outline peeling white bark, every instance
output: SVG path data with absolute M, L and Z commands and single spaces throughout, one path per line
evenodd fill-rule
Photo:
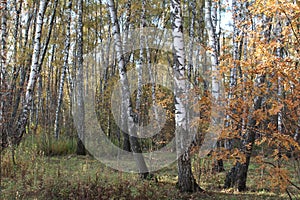
M 15 134 L 14 132 L 14 141 L 17 145 L 20 142 L 22 137 L 25 132 L 25 128 L 29 115 L 31 109 L 32 101 L 33 101 L 34 89 L 36 82 L 37 77 L 39 73 L 39 59 L 41 44 L 41 39 L 43 24 L 44 15 L 46 10 L 47 6 L 49 0 L 41 0 L 39 5 L 39 9 L 36 24 L 34 43 L 33 49 L 32 60 L 29 79 L 28 82 L 25 96 L 25 100 L 24 105 L 22 110 L 22 114 L 21 114 L 17 124 L 17 130 Z
M 181 6 L 181 0 L 171 0 L 171 7 L 172 31 L 173 41 L 173 57 L 174 61 L 173 65 L 174 75 L 174 82 L 175 86 L 174 90 L 175 102 L 175 113 L 176 135 L 176 144 L 178 159 L 177 163 L 178 169 L 178 184 L 180 191 L 185 192 L 194 192 L 199 188 L 193 176 L 191 168 L 191 163 L 189 143 L 189 131 L 187 115 L 187 97 L 188 87 L 186 78 L 185 74 L 186 70 L 185 65 L 185 50 L 184 43 L 183 26 Z

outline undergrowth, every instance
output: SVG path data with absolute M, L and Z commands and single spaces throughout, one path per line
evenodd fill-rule
M 267 185 L 265 190 L 256 190 L 259 176 L 256 174 L 255 166 L 251 166 L 251 170 L 249 174 L 249 191 L 244 193 L 239 193 L 233 190 L 224 191 L 222 188 L 225 172 L 221 173 L 214 173 L 210 171 L 211 161 L 208 159 L 194 160 L 193 165 L 194 174 L 201 187 L 206 191 L 205 193 L 185 194 L 180 194 L 176 187 L 177 176 L 176 171 L 176 163 L 155 173 L 156 179 L 144 181 L 140 180 L 137 174 L 120 172 L 107 167 L 97 160 L 89 156 L 77 156 L 74 154 L 73 147 L 65 151 L 62 147 L 55 151 L 53 150 L 46 153 L 42 147 L 36 144 L 39 138 L 27 138 L 15 151 L 15 166 L 12 161 L 12 152 L 9 148 L 2 152 L 2 158 L 1 167 L 2 171 L 1 178 L 1 195 L 0 199 L 106 199 L 131 199 L 135 200 L 144 199 L 227 199 L 241 199 L 245 200 L 249 199 L 253 200 L 258 199 L 288 199 L 286 195 L 282 195 L 269 191 Z M 225 167 L 229 169 L 230 165 L 226 163 Z M 63 143 L 57 143 L 57 148 Z M 49 147 L 54 148 L 53 142 Z M 201 171 L 201 175 L 196 173 Z M 48 155 L 57 155 L 55 156 L 46 156 Z

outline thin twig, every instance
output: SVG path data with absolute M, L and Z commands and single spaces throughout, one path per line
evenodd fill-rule
M 287 188 L 286 187 L 286 191 L 290 199 L 291 200 L 293 200 L 291 195 Z

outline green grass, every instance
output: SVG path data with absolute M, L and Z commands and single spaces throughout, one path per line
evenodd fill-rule
M 183 194 L 179 193 L 176 187 L 177 175 L 175 163 L 155 173 L 158 181 L 150 180 L 144 181 L 140 180 L 137 174 L 125 173 L 114 170 L 107 167 L 100 162 L 88 156 L 77 156 L 73 154 L 69 154 L 60 156 L 47 156 L 39 149 L 37 145 L 33 145 L 27 141 L 28 143 L 24 142 L 16 151 L 16 166 L 13 166 L 9 149 L 4 152 L 2 158 L 2 187 L 0 199 L 137 199 L 196 199 L 245 200 L 268 199 L 272 200 L 283 199 L 288 199 L 287 194 L 282 194 L 278 191 L 270 191 L 268 184 L 265 185 L 265 189 L 257 187 L 260 177 L 254 163 L 250 168 L 248 182 L 249 192 L 240 193 L 232 189 L 226 190 L 222 189 L 225 173 L 210 173 L 205 170 L 205 163 L 209 166 L 209 160 L 202 161 L 200 167 L 203 173 L 200 177 L 199 182 L 200 186 L 206 191 L 205 193 Z M 230 167 L 229 163 L 226 163 L 226 170 Z M 197 167 L 195 161 L 192 168 Z
M 153 180 L 147 181 L 141 181 L 136 174 L 118 172 L 106 167 L 97 161 L 89 157 L 69 156 L 62 156 L 60 157 L 39 158 L 37 163 L 30 165 L 31 169 L 25 167 L 19 163 L 16 172 L 16 177 L 4 178 L 2 188 L 2 198 L 5 199 L 95 199 L 99 198 L 104 199 L 274 199 L 278 199 L 279 196 L 271 193 L 257 193 L 253 192 L 241 193 L 237 193 L 233 191 L 224 191 L 215 188 L 205 193 L 185 194 L 180 194 L 176 188 L 176 178 L 173 167 L 169 169 L 164 169 L 157 174 L 158 178 L 158 182 Z

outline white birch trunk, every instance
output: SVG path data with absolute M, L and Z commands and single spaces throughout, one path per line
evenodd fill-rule
M 55 23 L 54 22 L 56 15 L 56 11 L 59 1 L 60 0 L 55 0 L 54 3 L 52 10 L 53 9 L 49 22 L 48 31 L 48 33 L 46 39 L 42 47 L 43 47 L 41 53 L 39 61 L 40 68 L 42 66 L 45 56 L 47 52 L 48 46 L 50 41 L 53 28 Z
M 12 74 L 9 85 L 8 91 L 10 92 L 9 96 L 7 100 L 7 105 L 12 105 L 14 104 L 13 100 L 14 94 L 18 93 L 16 89 L 18 74 L 19 76 L 18 69 L 17 59 L 18 47 L 18 39 L 19 33 L 18 35 L 20 23 L 20 14 L 22 10 L 22 2 L 20 2 L 20 6 L 18 7 L 17 1 L 15 0 L 13 2 L 13 11 L 15 16 L 14 21 L 13 40 L 12 59 L 11 57 L 12 62 L 11 62 L 13 67 L 12 68 Z M 14 122 L 14 117 L 10 117 L 8 125 L 9 128 L 13 127 L 11 123 L 13 120 Z M 12 112 L 13 113 L 16 108 L 18 104 L 15 104 L 16 107 L 11 106 L 10 112 Z M 20 43 L 19 47 L 22 48 Z M 10 133 L 13 130 L 9 130 Z
M 52 101 L 52 97 L 51 86 L 53 85 L 51 85 L 53 74 L 53 63 L 55 54 L 56 46 L 57 45 L 53 44 L 51 49 L 49 57 L 47 72 L 48 72 L 47 77 L 47 81 L 46 98 L 46 105 L 51 105 Z M 48 107 L 47 106 L 46 113 L 47 128 L 47 132 L 50 133 L 51 127 L 49 126 L 51 123 L 51 109 Z
M 219 105 L 220 100 L 220 81 L 222 80 L 219 80 L 220 75 L 219 64 L 219 41 L 220 43 L 219 38 L 220 34 L 219 33 L 220 29 L 218 21 L 218 5 L 216 1 L 212 0 L 205 0 L 205 17 L 206 29 L 208 34 L 208 38 L 209 44 L 208 42 L 210 61 L 211 59 L 211 87 L 212 101 L 215 105 Z M 221 111 L 216 111 L 219 113 L 212 113 L 212 118 L 211 116 L 212 121 L 210 125 L 212 127 L 216 127 L 217 125 L 221 121 L 220 112 Z M 224 171 L 223 162 L 220 158 L 219 160 L 215 160 L 215 170 L 219 171 Z M 221 143 L 220 139 L 219 141 L 217 141 L 216 147 L 220 147 Z
M 171 6 L 172 32 L 173 40 L 174 76 L 175 92 L 174 90 L 175 100 L 175 113 L 176 135 L 176 143 L 178 159 L 177 166 L 178 164 L 178 185 L 181 192 L 192 192 L 196 191 L 200 189 L 195 180 L 192 173 L 190 151 L 188 141 L 189 143 L 189 130 L 187 118 L 187 110 L 186 106 L 187 98 L 187 92 L 188 88 L 185 73 L 185 52 L 183 30 L 183 26 L 181 6 L 181 0 L 171 0 Z
M 22 98 L 23 86 L 25 89 L 25 81 L 27 73 L 27 69 L 28 67 L 26 61 L 27 63 L 27 60 L 23 61 L 20 66 L 20 70 L 19 75 L 15 75 L 18 76 L 19 76 L 19 81 L 15 96 L 16 96 L 16 100 L 15 98 L 14 103 L 10 121 L 10 127 L 14 127 L 17 125 L 15 125 L 18 120 L 16 120 L 17 112 L 19 108 L 21 99 Z M 27 58 L 28 60 L 28 56 L 26 55 L 26 51 L 27 47 L 29 47 L 28 43 L 28 39 L 31 22 L 31 17 L 32 19 L 33 14 L 25 14 L 28 18 L 26 22 L 21 23 L 20 27 L 21 26 L 25 26 L 25 30 L 20 31 L 20 38 L 23 38 L 23 39 L 24 40 L 19 42 L 19 47 L 21 50 L 20 54 L 25 55 L 27 56 L 26 60 Z M 23 36 L 23 31 L 24 33 L 24 37 Z M 34 10 L 33 7 L 32 10 Z
M 218 58 L 218 41 L 216 31 L 216 26 L 215 28 L 216 23 L 215 14 L 213 16 L 211 11 L 212 5 L 211 0 L 206 0 L 205 3 L 205 19 L 207 30 L 209 40 L 209 44 L 208 44 L 210 49 L 209 53 L 211 60 L 212 81 L 211 89 L 212 91 L 212 96 L 214 99 L 214 101 L 219 101 L 220 91 L 219 81 L 216 74 L 220 72 L 218 67 L 219 63 Z
M 131 16 L 131 0 L 127 0 L 127 2 L 125 6 L 126 8 L 126 14 L 124 26 L 125 27 L 124 30 L 124 45 L 126 48 L 129 44 L 128 45 L 129 33 Z
M 278 103 L 279 105 L 282 104 L 282 100 L 283 90 L 281 77 L 279 72 L 278 74 L 278 82 L 277 80 L 278 88 L 278 95 L 277 93 L 278 99 Z M 281 40 L 282 34 L 282 26 L 280 21 L 278 21 L 276 25 L 275 32 L 276 38 L 277 36 L 277 41 L 279 45 L 282 44 L 282 38 Z M 283 133 L 283 118 L 282 109 L 279 110 L 277 117 L 277 125 L 278 131 L 279 133 Z M 277 47 L 276 50 L 276 56 L 278 59 L 279 61 L 282 57 L 282 52 L 281 54 L 282 49 L 281 47 Z M 280 64 L 279 62 L 278 64 Z
M 41 46 L 41 51 L 39 57 L 39 67 L 38 71 L 40 71 L 42 66 L 47 52 L 51 37 L 54 24 L 55 17 L 56 13 L 56 9 L 58 4 L 58 0 L 55 0 L 52 13 L 49 22 L 47 35 L 45 40 Z M 39 120 L 40 112 L 42 108 L 43 100 L 42 93 L 43 83 L 42 76 L 39 74 L 37 78 L 38 84 L 38 89 L 37 93 L 36 98 L 38 102 L 34 105 L 36 108 L 34 111 L 34 115 L 35 117 L 33 131 L 35 133 L 39 123 Z
M 141 115 L 140 111 L 142 92 L 142 88 L 143 84 L 142 80 L 143 70 L 143 65 L 145 60 L 144 56 L 144 52 L 145 34 L 143 30 L 144 30 L 145 22 L 145 0 L 142 0 L 142 9 L 140 27 L 140 44 L 139 55 L 139 59 L 136 66 L 137 75 L 138 75 L 137 91 L 136 104 L 136 108 L 138 119 L 138 125 L 141 121 Z M 138 131 L 139 133 L 139 130 Z
M 189 24 L 190 22 L 189 31 L 189 46 L 188 63 L 188 70 L 187 68 L 188 78 L 190 82 L 191 80 L 191 75 L 193 68 L 193 63 L 194 45 L 195 29 L 194 31 L 195 26 L 196 8 L 196 2 L 193 0 L 191 0 L 189 3 Z
M 146 35 L 145 39 L 146 51 L 147 63 L 147 67 L 149 75 L 150 82 L 152 83 L 151 90 L 152 103 L 155 123 L 155 129 L 160 130 L 161 130 L 161 128 L 159 119 L 158 110 L 156 102 L 156 89 L 155 80 L 156 82 L 153 72 L 153 68 L 151 58 L 151 54 L 148 42 L 148 38 Z M 156 126 L 157 124 L 157 128 Z M 155 131 L 154 129 L 153 131 Z
M 63 97 L 63 92 L 65 79 L 69 56 L 70 42 L 70 32 L 71 18 L 72 0 L 70 0 L 68 4 L 67 17 L 68 15 L 67 22 L 68 21 L 66 29 L 66 34 L 65 43 L 64 56 L 63 60 L 64 62 L 61 73 L 59 89 L 58 93 L 58 97 L 56 111 L 55 117 L 54 132 L 54 136 L 57 140 L 59 137 L 59 125 L 60 113 Z
M 22 9 L 22 3 L 20 3 L 20 7 L 18 9 L 18 5 L 16 0 L 14 0 L 13 3 L 13 8 L 15 16 L 14 21 L 13 39 L 13 43 L 12 61 L 13 66 L 12 73 L 13 75 L 10 82 L 10 89 L 8 89 L 12 92 L 14 91 L 16 84 L 16 80 L 18 75 L 17 70 L 17 61 L 18 37 L 19 25 L 21 9 Z M 10 98 L 10 103 L 11 101 L 11 96 Z M 8 104 L 11 105 L 11 103 Z
M 248 60 L 248 56 L 250 52 L 250 51 L 248 48 L 248 34 L 246 31 L 250 29 L 250 30 L 253 30 L 253 28 L 251 29 L 250 28 L 248 29 L 247 25 L 244 25 L 243 31 L 242 36 L 243 34 L 243 60 L 246 61 Z M 242 80 L 243 87 L 243 91 L 247 90 L 246 89 L 247 77 L 248 76 L 247 72 L 240 72 L 240 76 Z M 244 2 L 244 9 L 242 13 L 243 19 L 241 20 L 246 20 L 247 16 L 249 15 L 248 12 L 248 3 L 246 2 Z M 242 134 L 246 132 L 247 124 L 247 119 L 248 118 L 244 117 L 242 119 L 242 126 L 241 131 L 242 129 Z M 247 102 L 248 99 L 247 99 L 246 95 L 243 94 L 243 98 L 244 102 Z M 247 108 L 246 107 L 243 109 L 243 113 L 245 113 L 247 112 Z M 246 70 L 243 71 L 247 71 L 247 68 Z M 253 26 L 255 26 L 254 24 Z M 255 25 L 255 22 L 254 23 Z
M 137 93 L 136 108 L 138 116 L 138 123 L 140 123 L 142 121 L 141 116 L 140 106 L 141 102 L 140 101 L 142 96 L 143 76 L 143 66 L 145 63 L 144 50 L 146 41 L 147 35 L 146 37 L 144 29 L 146 26 L 146 10 L 145 5 L 146 7 L 146 1 L 144 0 L 142 0 L 142 9 L 140 27 L 140 45 L 139 60 L 136 68 L 138 75 Z M 150 53 L 148 48 L 146 54 L 148 57 L 149 58 L 150 57 L 149 53 Z M 148 65 L 150 64 L 148 59 Z M 147 47 L 149 46 L 147 45 L 146 45 Z
M 18 119 L 17 129 L 16 133 L 13 133 L 14 141 L 15 144 L 17 144 L 21 141 L 22 137 L 25 132 L 25 129 L 31 108 L 32 102 L 33 102 L 34 88 L 38 74 L 39 74 L 39 59 L 41 44 L 40 45 L 42 32 L 44 15 L 47 7 L 48 1 L 49 0 L 41 0 L 39 5 L 39 9 L 36 24 L 34 43 L 33 47 L 32 62 L 30 72 L 30 74 L 27 86 L 24 105 L 19 120 Z
M 233 56 L 232 54 L 233 60 L 233 68 L 230 68 L 229 90 L 228 99 L 228 108 L 230 108 L 230 104 L 233 97 L 233 91 L 234 89 L 237 85 L 237 64 L 240 59 L 239 44 L 238 37 L 239 39 L 240 33 L 240 28 L 238 27 L 240 24 L 240 20 L 239 15 L 241 11 L 239 6 L 238 5 L 237 0 L 232 0 L 232 7 L 233 11 L 232 15 L 233 19 Z M 226 122 L 225 127 L 229 127 L 231 123 L 230 115 L 228 113 L 226 116 Z M 231 149 L 232 148 L 231 141 L 226 139 L 225 144 L 225 145 L 227 149 Z M 228 111 L 231 112 L 235 112 L 232 110 Z
M 113 30 L 112 34 L 114 38 L 116 54 L 117 54 L 117 61 L 121 85 L 123 86 L 122 95 L 122 104 L 126 105 L 128 130 L 128 134 L 130 135 L 130 142 L 134 157 L 140 174 L 143 178 L 147 178 L 149 174 L 145 161 L 142 154 L 141 155 L 141 150 L 136 136 L 136 126 L 134 123 L 134 117 L 135 113 L 133 112 L 131 103 L 130 98 L 130 93 L 128 81 L 125 67 L 124 58 L 120 33 L 119 23 L 118 23 L 116 10 L 114 0 L 108 0 L 108 4 L 111 20 Z

